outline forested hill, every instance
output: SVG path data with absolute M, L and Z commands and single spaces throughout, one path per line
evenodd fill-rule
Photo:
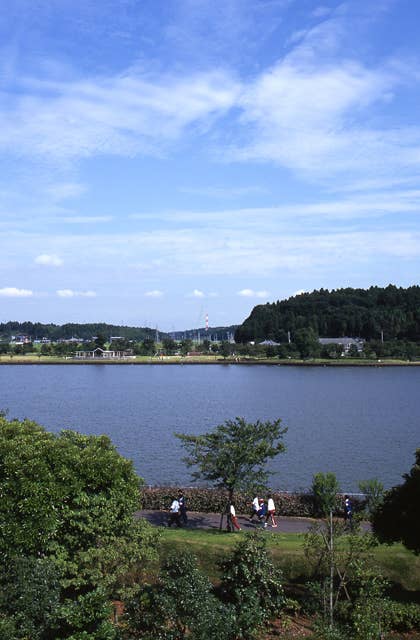
M 10 335 L 26 335 L 34 339 L 38 339 L 47 338 L 51 340 L 68 339 L 75 337 L 85 340 L 90 340 L 94 336 L 103 335 L 107 340 L 112 336 L 120 336 L 130 340 L 139 341 L 149 338 L 154 339 L 156 334 L 155 330 L 148 328 L 135 327 L 112 325 L 104 323 L 90 323 L 84 324 L 70 323 L 62 325 L 25 322 L 8 322 L 0 324 L 0 337 L 10 337 Z M 159 331 L 159 337 L 165 337 L 166 335 Z
M 370 340 L 381 339 L 381 330 L 385 340 L 397 339 L 420 340 L 420 286 L 412 286 L 405 289 L 390 285 L 385 288 L 371 287 L 367 290 L 347 288 L 329 291 L 324 289 L 298 295 L 285 300 L 256 306 L 242 325 L 238 327 L 235 333 L 236 342 L 260 341 L 270 339 L 280 342 L 286 341 L 288 330 L 292 335 L 298 329 L 311 328 L 321 337 L 360 337 Z

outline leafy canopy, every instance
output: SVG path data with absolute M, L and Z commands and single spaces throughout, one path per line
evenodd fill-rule
M 238 417 L 218 426 L 211 432 L 199 435 L 174 434 L 181 440 L 184 447 L 187 451 L 187 456 L 183 459 L 189 467 L 194 466 L 198 469 L 191 474 L 194 480 L 202 479 L 228 491 L 231 499 L 235 491 L 247 491 L 265 486 L 269 474 L 264 467 L 265 463 L 270 459 L 285 451 L 283 436 L 287 431 L 287 427 L 281 427 L 281 420 L 263 422 L 258 420 L 254 423 L 247 423 L 244 418 Z
M 19 556 L 49 557 L 54 560 L 60 572 L 62 587 L 79 589 L 99 585 L 112 591 L 121 585 L 129 564 L 142 563 L 153 553 L 154 543 L 151 528 L 133 520 L 133 514 L 139 507 L 139 487 L 142 481 L 136 476 L 132 462 L 121 457 L 107 436 L 87 436 L 69 430 L 54 435 L 32 421 L 9 421 L 0 416 L 0 547 L 3 559 Z
M 393 488 L 385 494 L 382 504 L 378 506 L 374 513 L 373 520 L 373 528 L 380 541 L 389 543 L 400 541 L 409 549 L 418 555 L 420 551 L 420 519 L 419 515 L 420 495 L 420 449 L 417 449 L 415 463 L 409 473 L 404 475 L 404 483 Z
M 262 532 L 256 531 L 245 535 L 243 539 L 239 540 L 230 556 L 220 561 L 220 567 L 222 571 L 220 591 L 225 602 L 233 607 L 235 612 L 237 637 L 247 640 L 259 637 L 261 628 L 271 619 L 279 616 L 286 603 L 282 584 L 283 580 L 281 572 L 276 569 L 268 552 L 266 538 Z

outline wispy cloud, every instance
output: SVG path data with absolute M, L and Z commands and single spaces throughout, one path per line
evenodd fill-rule
M 194 289 L 192 292 L 187 294 L 187 297 L 199 298 L 203 298 L 205 297 L 205 293 L 202 291 L 198 289 Z
M 63 260 L 58 256 L 54 254 L 40 254 L 35 258 L 34 263 L 40 265 L 45 266 L 49 266 L 58 267 L 63 265 Z
M 270 294 L 269 293 L 269 292 L 264 290 L 260 291 L 256 291 L 252 289 L 246 288 L 237 292 L 237 295 L 243 297 L 254 298 L 252 297 L 259 298 L 268 298 Z
M 11 297 L 24 298 L 33 296 L 33 292 L 32 290 L 16 288 L 14 287 L 5 287 L 0 289 L 0 296 L 5 297 Z
M 156 289 L 154 290 L 152 290 L 145 292 L 144 296 L 151 298 L 159 298 L 163 297 L 164 293 L 163 291 Z
M 71 298 L 78 297 L 91 298 L 96 297 L 96 292 L 90 290 L 84 291 L 77 291 L 70 289 L 61 289 L 56 291 L 57 296 L 61 298 Z
M 5 102 L 9 106 L 0 111 L 0 148 L 14 153 L 44 155 L 56 158 L 83 158 L 98 154 L 113 154 L 130 156 L 139 152 L 158 153 L 167 143 L 176 139 L 188 126 L 203 122 L 217 113 L 223 113 L 235 103 L 238 90 L 236 82 L 226 73 L 215 71 L 207 73 L 196 73 L 186 79 L 180 76 L 163 76 L 152 79 L 134 72 L 128 72 L 122 76 L 66 81 L 54 80 L 26 79 L 18 94 L 10 94 Z M 73 188 L 63 187 L 62 191 L 74 194 Z

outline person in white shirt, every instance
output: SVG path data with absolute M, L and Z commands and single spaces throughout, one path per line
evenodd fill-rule
M 177 528 L 181 526 L 180 517 L 180 505 L 178 500 L 177 499 L 173 499 L 169 512 L 169 517 L 168 526 L 169 528 L 172 524 L 176 524 Z
M 271 526 L 275 528 L 277 525 L 274 515 L 275 515 L 275 506 L 274 501 L 271 494 L 268 496 L 267 511 L 265 526 L 266 528 L 269 518 L 271 518 Z
M 234 528 L 240 531 L 241 529 L 241 527 L 239 525 L 236 515 L 235 507 L 233 503 L 231 503 L 230 506 L 230 521 Z
M 254 518 L 254 516 L 258 519 L 258 512 L 260 507 L 259 503 L 259 499 L 257 495 L 253 500 L 252 503 L 252 512 L 249 520 L 252 522 Z

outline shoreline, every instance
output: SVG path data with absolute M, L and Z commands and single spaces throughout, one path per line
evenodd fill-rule
M 49 359 L 35 358 L 14 357 L 7 359 L 0 358 L 0 365 L 19 365 L 17 366 L 46 365 L 50 366 L 59 365 L 79 365 L 136 366 L 172 366 L 176 365 L 181 366 L 201 365 L 244 366 L 273 366 L 322 367 L 372 367 L 376 368 L 381 367 L 413 367 L 420 366 L 420 361 L 385 360 L 357 361 L 328 361 L 322 360 L 316 361 L 305 361 L 295 360 L 291 361 L 266 359 L 262 360 L 251 359 L 243 360 L 228 359 L 224 360 L 176 359 L 178 360 L 161 359 L 137 360 L 109 360 L 99 359 L 81 360 L 61 358 L 53 358 Z

